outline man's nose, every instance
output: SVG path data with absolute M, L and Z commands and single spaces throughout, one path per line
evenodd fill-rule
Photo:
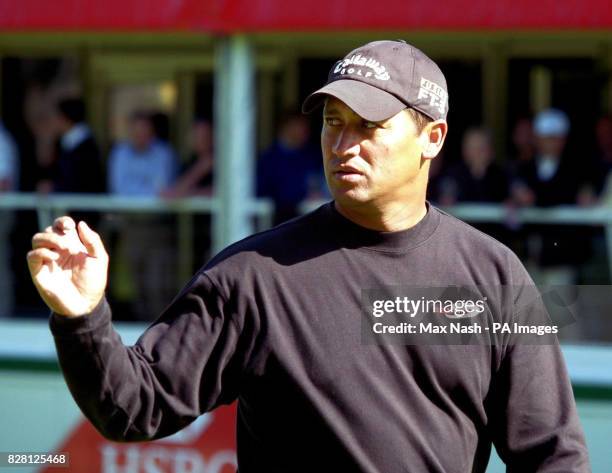
M 360 149 L 360 140 L 358 134 L 346 126 L 338 134 L 332 147 L 332 151 L 334 155 L 340 158 L 347 158 L 353 156 L 359 155 Z

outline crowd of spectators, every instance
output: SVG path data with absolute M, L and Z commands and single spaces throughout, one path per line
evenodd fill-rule
M 442 207 L 464 203 L 496 203 L 514 209 L 524 206 L 589 205 L 612 202 L 612 118 L 601 117 L 593 134 L 598 147 L 595 157 L 568 153 L 567 143 L 571 128 L 570 118 L 561 110 L 547 108 L 532 119 L 524 116 L 517 120 L 511 134 L 513 149 L 504 156 L 496 156 L 491 131 L 481 127 L 471 127 L 464 133 L 459 156 L 442 155 L 432 162 L 428 199 Z M 54 124 L 56 141 L 52 157 L 41 163 L 36 188 L 39 193 L 106 193 L 119 196 L 176 198 L 213 195 L 214 167 L 213 131 L 211 121 L 198 118 L 192 124 L 189 156 L 179 157 L 167 138 L 167 116 L 139 111 L 130 115 L 127 138 L 116 142 L 105 158 L 87 124 L 84 104 L 79 98 L 62 99 L 56 104 Z M 162 309 L 176 291 L 177 247 L 174 216 L 142 213 L 105 218 L 114 249 L 120 256 L 114 259 L 132 282 L 135 305 L 130 308 L 132 318 L 143 320 Z M 274 143 L 258 157 L 256 169 L 256 194 L 272 199 L 275 205 L 274 224 L 299 215 L 301 203 L 309 199 L 324 199 L 328 197 L 318 146 L 313 143 L 309 121 L 302 114 L 290 111 L 282 115 Z M 525 259 L 539 282 L 545 284 L 570 284 L 578 282 L 577 266 L 589 257 L 591 233 L 583 228 L 558 225 L 519 227 L 509 218 L 505 225 L 480 225 L 484 231 L 509 244 Z M 10 134 L 0 124 L 0 192 L 19 190 L 19 154 Z M 9 314 L 13 303 L 11 299 L 10 254 L 7 243 L 0 248 L 0 316 Z M 201 264 L 210 254 L 210 216 L 196 216 L 195 230 L 196 264 Z M 0 240 L 7 242 L 11 226 L 11 211 L 0 211 Z M 76 216 L 102 226 L 106 223 L 99 215 L 90 212 Z
M 571 128 L 570 118 L 561 110 L 550 108 L 540 112 L 532 120 L 521 118 L 516 122 L 512 135 L 513 148 L 509 159 L 495 159 L 491 133 L 483 128 L 471 128 L 464 134 L 460 160 L 437 168 L 429 199 L 441 205 L 451 205 L 459 203 L 496 203 L 505 205 L 509 211 L 507 224 L 499 226 L 482 225 L 483 230 L 509 243 L 518 242 L 521 248 L 514 248 L 524 259 L 537 282 L 544 285 L 563 285 L 581 283 L 578 267 L 592 256 L 591 240 L 592 232 L 589 228 L 566 225 L 534 225 L 519 227 L 513 225 L 511 209 L 529 206 L 548 207 L 562 205 L 590 206 L 610 201 L 610 171 L 612 167 L 612 120 L 604 116 L 598 121 L 595 135 L 598 152 L 594 157 L 569 151 L 568 144 Z

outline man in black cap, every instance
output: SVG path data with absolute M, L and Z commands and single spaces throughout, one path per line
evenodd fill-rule
M 99 237 L 82 222 L 59 218 L 52 230 L 35 235 L 28 260 L 35 284 L 53 312 L 50 322 L 64 376 L 80 408 L 104 435 L 115 440 L 146 440 L 166 436 L 186 426 L 204 412 L 238 399 L 238 466 L 241 473 L 334 471 L 378 473 L 411 472 L 485 472 L 493 443 L 511 472 L 589 472 L 588 457 L 561 351 L 555 343 L 523 344 L 515 335 L 484 336 L 484 343 L 420 343 L 417 335 L 408 345 L 392 334 L 411 324 L 388 325 L 386 313 L 407 314 L 407 299 L 369 300 L 372 291 L 386 294 L 400 287 L 425 288 L 480 286 L 487 295 L 477 302 L 454 300 L 442 311 L 420 311 L 416 321 L 454 319 L 471 302 L 470 316 L 477 316 L 476 303 L 491 300 L 502 285 L 514 288 L 502 304 L 490 303 L 490 316 L 507 325 L 524 311 L 532 282 L 516 256 L 500 243 L 433 207 L 425 199 L 428 165 L 442 147 L 447 130 L 448 93 L 440 69 L 419 50 L 401 41 L 379 41 L 354 50 L 332 68 L 328 83 L 305 100 L 305 112 L 323 104 L 324 121 L 321 140 L 325 171 L 333 201 L 304 216 L 229 246 L 199 271 L 164 313 L 147 329 L 134 347 L 124 347 L 112 326 L 110 309 L 104 297 L 108 257 Z M 412 307 L 430 302 L 424 296 L 411 300 Z M 395 343 L 377 334 L 384 330 Z

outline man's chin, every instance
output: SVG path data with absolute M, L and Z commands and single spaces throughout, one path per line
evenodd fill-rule
M 368 192 L 361 188 L 355 187 L 349 188 L 335 189 L 331 191 L 332 196 L 334 200 L 342 204 L 351 205 L 359 205 L 364 204 L 371 201 L 371 197 Z

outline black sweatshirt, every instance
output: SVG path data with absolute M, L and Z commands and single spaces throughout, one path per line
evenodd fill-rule
M 493 442 L 511 472 L 589 472 L 587 453 L 562 355 L 557 344 L 411 345 L 363 342 L 361 333 L 362 289 L 385 286 L 510 285 L 533 284 L 517 257 L 507 247 L 430 205 L 426 216 L 410 230 L 383 233 L 365 229 L 342 217 L 330 202 L 307 215 L 245 239 L 225 249 L 201 269 L 133 347 L 125 347 L 111 325 L 111 311 L 105 300 L 90 314 L 72 319 L 53 314 L 50 323 L 64 376 L 78 405 L 101 433 L 112 440 L 135 441 L 165 437 L 182 428 L 206 411 L 238 399 L 237 444 L 240 473 L 308 472 L 451 473 L 484 472 Z

